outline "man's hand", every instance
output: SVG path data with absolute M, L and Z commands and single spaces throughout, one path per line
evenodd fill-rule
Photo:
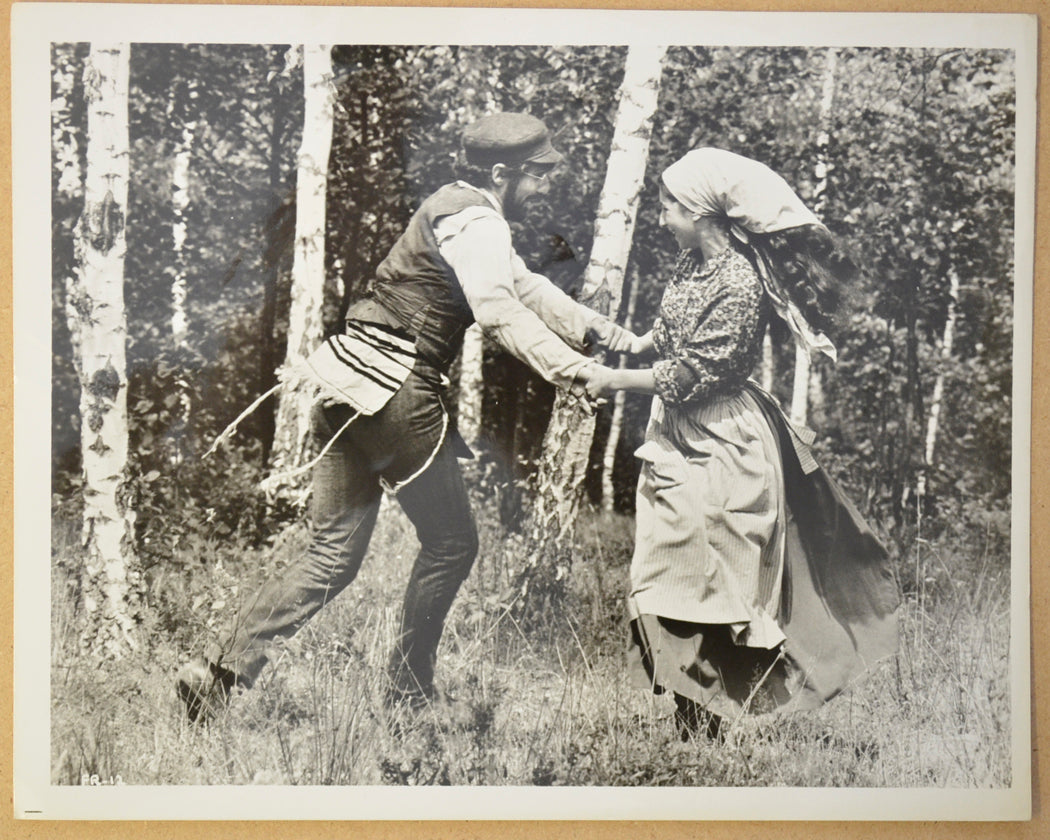
M 603 319 L 588 329 L 588 338 L 595 343 L 607 350 L 614 353 L 622 353 L 633 352 L 632 347 L 639 338 L 634 333 L 610 320 Z
M 586 395 L 593 401 L 599 402 L 614 390 L 613 384 L 614 372 L 611 368 L 598 365 L 591 365 L 585 369 L 590 374 L 585 384 Z

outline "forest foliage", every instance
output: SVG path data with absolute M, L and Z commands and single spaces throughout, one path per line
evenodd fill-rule
M 633 454 L 644 435 L 649 399 L 630 395 L 613 470 L 614 514 L 581 511 L 569 604 L 527 635 L 509 616 L 504 596 L 525 550 L 521 528 L 553 399 L 552 388 L 490 343 L 485 346 L 481 437 L 469 476 L 483 544 L 476 566 L 456 602 L 443 642 L 442 678 L 458 699 L 404 743 L 379 725 L 382 658 L 392 642 L 394 601 L 415 548 L 409 522 L 389 505 L 373 548 L 389 562 L 367 564 L 355 586 L 289 643 L 294 653 L 212 731 L 188 730 L 171 688 L 171 672 L 225 623 L 234 604 L 304 550 L 303 511 L 260 490 L 274 440 L 275 403 L 264 403 L 223 450 L 201 457 L 229 421 L 274 384 L 286 350 L 296 214 L 296 167 L 304 116 L 302 68 L 296 45 L 132 44 L 130 55 L 130 182 L 124 286 L 130 444 L 126 503 L 135 513 L 135 552 L 145 574 L 148 650 L 101 665 L 78 655 L 75 586 L 82 554 L 79 387 L 67 317 L 87 144 L 83 76 L 87 44 L 56 44 L 52 52 L 52 585 L 52 781 L 61 784 L 121 772 L 133 783 L 603 784 L 610 785 L 1003 786 L 1011 782 L 1009 668 L 1011 452 L 1014 330 L 1014 64 L 1007 51 L 842 48 L 738 48 L 673 46 L 666 55 L 646 174 L 626 278 L 637 287 L 636 330 L 649 329 L 675 255 L 673 238 L 657 224 L 659 171 L 691 148 L 713 144 L 762 160 L 785 177 L 852 251 L 863 269 L 837 342 L 838 364 L 814 360 L 808 407 L 818 455 L 893 549 L 902 592 L 900 653 L 846 699 L 830 703 L 811 719 L 742 721 L 718 750 L 679 743 L 660 722 L 659 699 L 628 689 L 623 660 L 623 613 L 638 466 Z M 543 206 L 515 227 L 515 244 L 529 265 L 575 295 L 586 269 L 613 131 L 626 48 L 617 46 L 353 46 L 333 47 L 334 128 L 327 183 L 325 330 L 335 332 L 423 197 L 455 176 L 460 131 L 477 116 L 497 109 L 530 111 L 548 122 L 565 157 Z M 186 241 L 177 248 L 173 158 L 191 133 Z M 789 404 L 795 347 L 786 329 L 773 324 L 774 394 Z M 598 416 L 586 490 L 598 503 L 610 408 Z M 188 328 L 183 341 L 172 325 L 175 275 L 185 274 Z
M 838 337 L 839 364 L 816 363 L 810 419 L 821 455 L 862 508 L 903 551 L 915 536 L 917 482 L 924 475 L 926 527 L 962 522 L 1002 548 L 1009 538 L 1013 324 L 1014 79 L 1011 53 L 991 50 L 838 49 L 824 173 L 818 172 L 817 125 L 828 50 L 813 48 L 752 49 L 678 46 L 667 57 L 627 281 L 640 284 L 635 322 L 640 331 L 650 327 L 673 256 L 673 239 L 658 226 L 657 179 L 661 169 L 692 147 L 716 145 L 765 161 L 809 201 L 824 174 L 823 219 L 857 255 L 865 274 L 851 293 L 851 318 Z M 126 300 L 131 471 L 140 553 L 148 567 L 171 556 L 173 546 L 204 536 L 258 544 L 269 541 L 296 512 L 258 493 L 274 433 L 272 403 L 256 414 L 228 450 L 204 462 L 199 456 L 232 418 L 271 384 L 284 354 L 295 209 L 295 160 L 304 116 L 301 71 L 290 46 L 134 44 L 130 62 L 131 191 L 127 216 Z M 459 133 L 468 122 L 489 110 L 526 110 L 546 119 L 567 159 L 555 176 L 545 207 L 516 228 L 516 244 L 530 266 L 571 292 L 577 291 L 587 260 L 611 136 L 625 49 L 620 47 L 355 46 L 334 47 L 335 125 L 328 180 L 325 326 L 335 332 L 349 303 L 365 292 L 376 267 L 424 196 L 455 176 Z M 551 388 L 493 346 L 486 347 L 480 472 L 501 496 L 503 525 L 513 528 L 519 521 L 552 400 Z M 79 470 L 78 391 L 64 311 L 65 282 L 73 266 L 72 234 L 82 200 L 66 171 L 79 163 L 55 152 L 53 186 L 53 486 L 57 508 L 76 509 Z M 189 339 L 181 348 L 172 341 L 172 152 L 184 121 L 195 121 L 183 262 L 188 275 Z M 54 67 L 74 80 L 72 91 L 55 89 L 53 132 L 83 157 L 86 138 L 80 79 L 86 45 L 55 45 Z M 614 470 L 615 508 L 630 514 L 638 467 L 632 455 L 644 431 L 648 400 L 630 397 Z M 790 396 L 793 348 L 787 331 L 774 324 L 777 396 Z M 946 383 L 934 459 L 924 456 L 935 379 Z M 599 417 L 588 492 L 596 502 L 609 411 Z M 954 275 L 959 287 L 953 351 L 947 361 L 940 355 Z M 188 383 L 189 427 L 180 429 L 175 382 Z M 177 427 L 188 456 L 171 458 Z

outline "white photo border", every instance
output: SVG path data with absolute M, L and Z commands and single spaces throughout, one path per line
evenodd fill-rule
M 1037 18 L 1028 15 L 994 14 L 635 11 L 496 8 L 131 5 L 26 3 L 12 7 L 12 82 L 15 399 L 15 575 L 14 792 L 16 817 L 54 819 L 401 819 L 590 819 L 985 820 L 1028 819 L 1031 813 L 1030 591 L 1029 562 L 1036 125 Z M 1012 783 L 1003 790 L 694 788 L 674 789 L 574 788 L 491 788 L 461 787 L 426 789 L 391 787 L 71 787 L 50 785 L 49 708 L 50 503 L 48 426 L 38 419 L 50 415 L 51 315 L 49 237 L 50 130 L 50 43 L 101 40 L 138 43 L 350 43 L 595 44 L 664 43 L 731 46 L 857 46 L 998 48 L 1016 51 L 1016 215 L 1013 386 L 1013 471 L 1011 663 Z

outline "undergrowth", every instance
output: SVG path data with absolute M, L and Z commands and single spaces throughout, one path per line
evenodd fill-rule
M 964 558 L 949 528 L 902 559 L 901 651 L 861 683 L 815 712 L 742 718 L 731 725 L 724 743 L 679 740 L 672 724 L 672 702 L 630 685 L 624 664 L 625 632 L 623 610 L 633 526 L 629 518 L 592 512 L 582 518 L 569 600 L 539 628 L 523 629 L 512 620 L 505 593 L 523 546 L 500 528 L 492 503 L 477 499 L 482 551 L 449 616 L 438 664 L 440 698 L 416 716 L 388 712 L 381 703 L 385 660 L 393 640 L 400 598 L 417 546 L 411 526 L 395 504 L 386 504 L 359 579 L 283 647 L 251 690 L 236 692 L 227 712 L 203 728 L 188 724 L 173 689 L 173 673 L 230 620 L 239 601 L 306 548 L 307 533 L 301 524 L 287 528 L 273 544 L 254 548 L 202 540 L 184 543 L 149 576 L 149 602 L 141 649 L 118 662 L 97 662 L 77 655 L 75 598 L 65 575 L 76 556 L 70 529 L 56 528 L 52 657 L 52 783 L 78 785 L 86 774 L 137 784 L 458 785 L 920 787 L 1002 787 L 1010 784 L 1008 665 L 1009 574 L 997 542 L 973 546 Z

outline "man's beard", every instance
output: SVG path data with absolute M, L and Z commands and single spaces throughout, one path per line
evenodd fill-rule
M 503 214 L 508 221 L 523 222 L 530 213 L 530 209 L 535 207 L 541 197 L 537 194 L 531 195 L 524 199 L 519 197 L 519 186 L 522 178 L 516 177 L 511 183 L 504 197 L 503 204 Z

